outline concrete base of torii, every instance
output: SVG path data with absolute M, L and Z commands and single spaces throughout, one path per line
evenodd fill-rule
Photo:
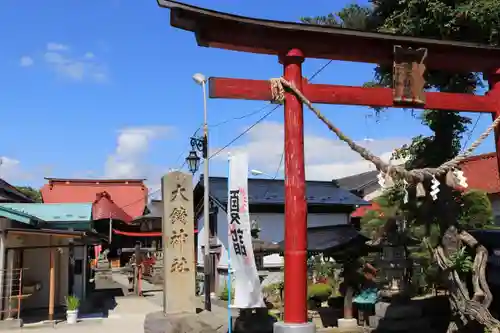
M 293 324 L 281 322 L 277 322 L 274 324 L 274 328 L 273 332 L 276 333 L 315 333 L 316 331 L 316 327 L 314 323 Z

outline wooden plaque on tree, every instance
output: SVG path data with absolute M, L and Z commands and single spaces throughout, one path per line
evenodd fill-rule
M 425 105 L 425 94 L 424 90 L 425 84 L 424 74 L 426 69 L 424 61 L 427 55 L 427 49 L 423 48 L 416 49 L 408 48 L 404 48 L 401 46 L 394 46 L 393 82 L 393 97 L 394 103 L 401 104 L 401 103 L 410 104 Z

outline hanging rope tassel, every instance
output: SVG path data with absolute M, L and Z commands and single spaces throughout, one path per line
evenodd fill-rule
M 416 197 L 418 198 L 422 198 L 426 196 L 426 193 L 424 185 L 420 182 L 421 183 L 417 183 L 416 188 Z

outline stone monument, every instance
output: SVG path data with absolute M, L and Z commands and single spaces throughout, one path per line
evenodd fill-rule
M 218 310 L 213 308 L 211 312 L 198 310 L 202 302 L 196 296 L 195 278 L 196 274 L 195 262 L 194 221 L 194 215 L 192 175 L 176 171 L 165 175 L 162 180 L 162 198 L 164 207 L 162 220 L 163 232 L 163 254 L 164 280 L 163 311 L 147 314 L 144 323 L 144 333 L 226 333 L 228 329 L 227 309 Z
M 167 174 L 162 180 L 163 216 L 162 223 L 163 239 L 164 295 L 163 309 L 165 314 L 189 313 L 196 313 L 195 275 L 196 275 L 194 250 L 194 237 L 193 188 L 191 175 L 177 171 Z

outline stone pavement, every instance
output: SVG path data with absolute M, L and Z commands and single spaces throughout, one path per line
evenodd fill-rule
M 29 325 L 17 330 L 9 330 L 10 332 L 17 333 L 23 332 L 44 333 L 54 332 L 54 330 L 60 333 L 81 332 L 87 332 L 90 330 L 94 333 L 116 333 L 120 332 L 141 333 L 143 332 L 144 319 L 146 314 L 152 312 L 161 311 L 161 308 L 150 302 L 144 297 L 123 297 L 117 299 L 118 306 L 110 312 L 108 318 L 100 319 L 88 319 L 81 321 L 74 325 L 68 325 L 65 323 L 60 323 L 56 325 L 48 324 Z
M 27 325 L 20 329 L 8 331 L 15 333 L 25 332 L 42 333 L 47 333 L 56 331 L 61 333 L 82 332 L 91 330 L 94 333 L 130 333 L 143 333 L 144 319 L 147 313 L 162 311 L 161 304 L 162 297 L 160 292 L 157 297 L 161 302 L 152 302 L 146 297 L 131 296 L 115 297 L 116 305 L 114 309 L 109 310 L 109 314 L 107 318 L 100 318 L 84 319 L 74 325 L 69 325 L 64 322 L 54 325 L 51 323 L 40 323 Z M 111 287 L 122 286 L 125 290 L 128 283 L 126 276 L 119 273 L 112 273 L 112 281 L 108 281 Z
M 91 331 L 94 333 L 144 333 L 144 321 L 147 314 L 162 311 L 163 293 L 160 287 L 143 281 L 144 298 L 132 295 L 115 298 L 117 306 L 113 309 L 109 311 L 109 316 L 106 318 L 85 319 L 74 325 L 68 325 L 64 322 L 54 325 L 51 323 L 40 323 L 27 325 L 21 329 L 8 330 L 13 333 L 29 332 L 38 333 L 47 333 L 56 331 L 60 333 L 74 333 Z M 128 284 L 127 276 L 118 272 L 113 272 L 112 277 L 103 288 L 121 287 L 126 291 Z M 212 315 L 221 318 L 226 319 L 228 315 L 228 311 L 225 303 L 214 302 L 212 305 Z M 203 307 L 203 298 L 200 297 L 199 307 Z M 238 312 L 233 309 L 234 315 Z

